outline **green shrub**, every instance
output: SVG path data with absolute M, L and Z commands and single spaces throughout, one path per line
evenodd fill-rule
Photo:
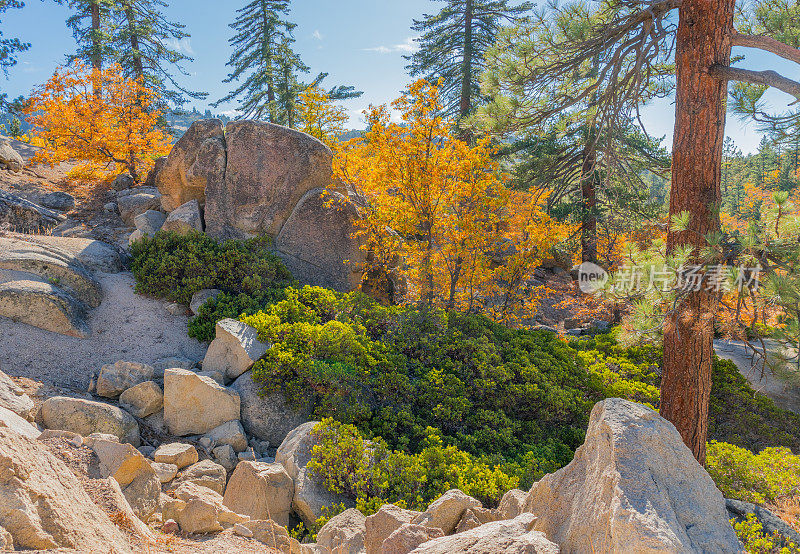
M 188 322 L 188 335 L 203 342 L 211 342 L 215 337 L 215 323 L 226 318 L 236 319 L 243 315 L 251 315 L 266 308 L 271 304 L 285 298 L 285 289 L 277 288 L 271 288 L 251 295 L 243 293 L 236 294 L 224 292 L 208 300 L 201 306 L 197 315 Z
M 739 372 L 734 363 L 728 360 L 715 359 L 712 380 L 712 387 L 709 410 L 709 439 L 727 442 L 757 452 L 769 446 L 784 446 L 800 453 L 800 415 L 778 408 L 772 399 L 755 391 L 744 376 Z
M 598 379 L 579 368 L 573 351 L 553 334 L 543 331 L 511 330 L 480 316 L 431 309 L 425 312 L 411 307 L 383 307 L 360 293 L 341 294 L 315 287 L 287 290 L 285 299 L 241 320 L 258 329 L 260 338 L 274 345 L 254 367 L 253 376 L 268 391 L 282 390 L 290 401 L 312 403 L 317 417 L 332 417 L 343 423 L 352 423 L 367 437 L 381 436 L 390 447 L 418 454 L 433 427 L 445 443 L 476 456 L 490 456 L 498 463 L 515 461 L 524 465 L 526 454 L 539 443 L 560 444 L 571 452 L 581 443 L 589 409 L 601 397 Z
M 776 532 L 768 535 L 763 531 L 763 527 L 754 514 L 748 514 L 747 519 L 738 523 L 734 518 L 731 522 L 737 535 L 744 545 L 745 551 L 749 554 L 800 554 L 800 546 L 792 542 L 785 539 Z
M 452 446 L 444 446 L 441 436 L 432 428 L 427 429 L 428 434 L 416 455 L 389 449 L 380 436 L 366 440 L 356 427 L 326 418 L 312 430 L 319 443 L 312 448 L 312 457 L 308 465 L 313 475 L 317 476 L 328 490 L 349 496 L 366 516 L 375 513 L 385 502 L 416 510 L 425 510 L 429 504 L 449 489 L 456 488 L 480 500 L 487 506 L 496 506 L 505 491 L 517 486 L 518 479 Z
M 132 270 L 137 281 L 136 292 L 188 304 L 193 294 L 201 289 L 214 288 L 233 293 L 257 294 L 271 288 L 280 288 L 292 284 L 291 275 L 279 259 L 269 251 L 270 239 L 263 237 L 240 241 L 231 240 L 221 243 L 199 232 L 183 235 L 167 232 L 158 232 L 152 237 L 145 237 L 132 244 Z
M 711 441 L 708 446 L 706 466 L 709 473 L 725 496 L 759 504 L 770 503 L 774 504 L 779 497 L 794 496 L 800 492 L 800 456 L 795 455 L 786 447 L 769 447 L 756 454 L 746 449 L 722 442 Z

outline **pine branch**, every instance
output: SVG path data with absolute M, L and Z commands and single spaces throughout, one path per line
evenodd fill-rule
M 783 76 L 776 72 L 771 70 L 763 71 L 756 71 L 739 68 L 729 67 L 719 65 L 715 65 L 709 68 L 709 73 L 713 76 L 730 81 L 731 80 L 773 87 L 793 96 L 800 102 L 800 82 L 795 81 Z
M 795 48 L 768 36 L 734 33 L 733 38 L 733 45 L 751 48 L 755 48 L 772 53 L 790 61 L 800 64 L 800 49 Z

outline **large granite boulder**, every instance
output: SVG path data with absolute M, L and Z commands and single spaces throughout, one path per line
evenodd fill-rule
M 352 236 L 356 229 L 354 223 L 357 217 L 356 209 L 348 199 L 339 193 L 328 193 L 322 187 L 307 192 L 295 206 L 275 240 L 275 248 L 292 274 L 303 284 L 321 286 L 343 292 L 355 291 L 361 282 L 365 261 L 365 254 L 360 247 L 361 241 Z
M 364 543 L 366 554 L 381 554 L 384 541 L 404 524 L 409 524 L 420 512 L 404 509 L 392 504 L 385 504 L 376 513 L 366 518 L 365 523 L 365 538 Z M 428 540 L 427 538 L 419 543 L 420 544 Z
M 164 380 L 164 420 L 171 433 L 178 436 L 205 433 L 229 421 L 240 419 L 240 398 L 236 390 L 226 388 L 207 376 L 201 376 L 191 371 L 175 368 L 165 369 Z
M 0 139 L 0 168 L 8 169 L 13 172 L 17 172 L 21 171 L 24 165 L 24 161 L 22 157 L 11 145 L 7 139 Z
M 455 529 L 467 509 L 481 507 L 481 502 L 457 489 L 450 489 L 428 506 L 426 511 L 415 517 L 412 523 L 431 527 L 440 528 L 447 535 L 451 534 Z
M 308 526 L 312 525 L 324 514 L 323 508 L 343 503 L 347 507 L 353 507 L 353 502 L 346 496 L 330 492 L 321 482 L 318 476 L 312 474 L 307 465 L 311 458 L 311 452 L 318 440 L 310 433 L 319 422 L 311 421 L 303 424 L 290 432 L 278 448 L 275 459 L 285 467 L 288 474 L 294 481 L 294 494 L 292 502 L 292 509 L 303 521 Z
M 84 306 L 78 299 L 53 284 L 29 280 L 20 280 L 0 283 L 0 316 L 56 333 L 79 338 L 87 338 L 90 334 Z
M 112 405 L 83 399 L 60 396 L 55 396 L 44 401 L 40 409 L 40 414 L 44 428 L 70 431 L 87 437 L 93 433 L 102 433 L 114 435 L 124 442 L 128 442 L 138 447 L 140 443 L 139 429 L 138 424 L 134 418 L 124 410 Z
M 171 212 L 191 200 L 197 200 L 201 206 L 205 203 L 207 187 L 216 191 L 223 184 L 226 168 L 226 156 L 225 139 L 222 122 L 218 118 L 194 121 L 189 128 L 175 144 L 163 165 L 155 176 L 155 183 L 161 193 L 161 206 L 165 212 Z
M 102 478 L 113 477 L 120 486 L 122 492 L 134 512 L 141 520 L 145 521 L 158 509 L 161 490 L 160 482 L 153 468 L 146 458 L 135 448 L 130 444 L 122 443 L 97 436 L 90 436 L 85 439 L 85 444 L 94 451 L 99 460 L 99 471 Z
M 0 241 L 0 270 L 7 270 L 32 274 L 40 277 L 49 284 L 56 285 L 87 305 L 91 307 L 98 307 L 103 297 L 102 288 L 83 264 L 74 256 L 69 253 L 52 247 L 48 248 L 27 241 L 10 239 Z
M 90 498 L 78 479 L 66 465 L 49 452 L 41 442 L 20 435 L 9 429 L 0 426 L 0 528 L 11 534 L 15 548 L 33 550 L 63 548 L 86 552 L 131 552 L 130 546 L 122 533 Z
M 40 232 L 53 227 L 65 220 L 66 216 L 38 205 L 6 191 L 0 190 L 0 224 L 8 223 L 12 230 L 20 232 Z
M 282 464 L 247 461 L 243 461 L 238 464 L 229 481 L 224 494 L 223 504 L 228 508 L 236 513 L 248 516 L 252 519 L 271 519 L 281 525 L 285 526 L 289 525 L 289 517 L 294 491 L 294 485 L 293 481 Z
M 585 442 L 576 452 L 573 461 L 565 467 L 544 477 L 531 488 L 524 510 L 538 516 L 535 527 L 567 552 L 611 551 L 616 552 L 740 552 L 740 544 L 728 520 L 724 499 L 709 475 L 696 460 L 673 425 L 650 408 L 629 401 L 611 398 L 600 402 L 592 409 Z
M 0 250 L 7 251 L 30 252 L 36 252 L 43 256 L 46 254 L 59 259 L 72 266 L 79 265 L 88 270 L 109 273 L 117 273 L 125 269 L 125 262 L 117 249 L 110 245 L 98 240 L 73 237 L 62 237 L 43 235 L 29 235 L 11 234 L 10 236 L 0 237 Z
M 455 552 L 469 554 L 519 553 L 534 554 L 557 554 L 562 550 L 541 532 L 532 529 L 536 518 L 533 514 L 525 513 L 514 519 L 488 523 L 465 532 L 433 539 L 423 543 L 410 552 L 417 554 L 450 554 Z M 609 548 L 600 552 L 643 552 L 639 549 L 625 550 L 616 550 Z M 384 543 L 397 543 L 391 535 Z M 562 549 L 566 552 L 585 552 L 581 550 Z M 399 550 L 384 548 L 384 552 L 399 552 Z M 395 533 L 403 532 L 402 528 Z
M 224 180 L 206 182 L 205 224 L 207 233 L 217 238 L 247 238 L 263 234 L 276 237 L 296 205 L 309 190 L 330 186 L 332 177 L 332 154 L 329 148 L 311 136 L 285 127 L 265 122 L 245 120 L 230 122 L 225 129 L 225 140 L 227 147 L 227 161 Z
M 34 407 L 34 401 L 7 375 L 0 370 L 0 407 L 5 408 L 15 413 L 25 419 L 32 419 Z
M 161 194 L 155 189 L 144 187 L 138 187 L 120 193 L 117 199 L 117 205 L 121 218 L 127 225 L 132 226 L 136 225 L 134 221 L 135 217 L 150 210 L 157 211 L 161 204 Z
M 162 231 L 176 233 L 180 235 L 187 235 L 193 232 L 203 232 L 203 224 L 200 206 L 196 199 L 192 199 L 174 210 L 167 216 L 161 228 Z
M 241 400 L 241 420 L 245 430 L 248 434 L 262 440 L 268 441 L 273 445 L 280 444 L 290 431 L 309 420 L 312 410 L 310 406 L 305 409 L 297 409 L 288 402 L 281 391 L 274 392 L 261 396 L 260 391 L 260 386 L 253 381 L 251 371 L 247 371 L 237 378 L 229 387 L 238 393 Z
M 251 368 L 253 364 L 263 356 L 271 345 L 263 343 L 258 339 L 258 333 L 256 329 L 240 321 L 228 317 L 217 322 L 215 329 L 215 338 L 211 343 L 202 364 L 203 371 L 218 371 L 229 379 L 235 379 Z
M 350 508 L 330 519 L 319 531 L 317 535 L 317 550 L 339 554 L 365 552 L 365 536 L 366 532 L 365 517 L 360 511 L 354 508 Z

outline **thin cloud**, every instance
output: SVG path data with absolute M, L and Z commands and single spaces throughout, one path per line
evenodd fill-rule
M 165 43 L 167 47 L 171 49 L 188 55 L 192 55 L 194 54 L 189 36 L 179 40 L 172 38 L 166 40 Z
M 312 37 L 317 40 L 320 41 L 322 41 L 324 37 L 323 36 L 319 30 L 314 30 L 312 34 Z
M 415 52 L 418 48 L 418 44 L 415 42 L 417 37 L 407 37 L 403 43 L 390 46 L 383 45 L 364 49 L 365 51 L 374 52 L 381 54 L 399 53 L 408 54 Z

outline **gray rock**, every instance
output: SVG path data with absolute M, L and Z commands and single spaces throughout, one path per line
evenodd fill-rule
M 203 362 L 203 372 L 220 372 L 229 379 L 235 379 L 251 368 L 256 361 L 260 359 L 272 345 L 259 341 L 257 330 L 242 322 L 228 317 L 217 322 L 215 339 L 211 342 Z
M 20 172 L 24 165 L 24 161 L 21 155 L 11 146 L 10 142 L 4 139 L 0 139 L 0 168 L 8 169 L 13 172 Z
M 266 440 L 273 444 L 280 444 L 290 431 L 305 422 L 310 418 L 312 411 L 311 407 L 299 410 L 290 405 L 280 391 L 271 393 L 264 396 L 259 395 L 260 386 L 254 382 L 250 372 L 245 372 L 229 386 L 238 393 L 241 400 L 241 420 L 247 434 L 262 440 Z
M 101 241 L 86 238 L 60 237 L 41 235 L 30 235 L 18 236 L 0 237 L 0 249 L 8 249 L 21 248 L 29 251 L 34 248 L 46 251 L 52 256 L 61 259 L 72 266 L 77 264 L 90 271 L 98 271 L 108 273 L 118 273 L 125 268 L 125 261 L 116 248 Z
M 225 445 L 214 447 L 212 451 L 213 459 L 222 466 L 229 472 L 233 471 L 237 465 L 239 460 L 232 446 L 225 444 Z
M 142 214 L 149 210 L 158 210 L 160 206 L 160 201 L 161 195 L 157 192 L 144 191 L 144 186 L 137 192 L 118 197 L 117 206 L 121 217 L 126 224 L 130 226 L 134 226 L 134 218 L 138 215 Z
M 203 222 L 199 203 L 196 199 L 192 199 L 170 212 L 165 221 L 162 228 L 166 232 L 173 232 L 182 235 L 186 235 L 192 232 L 203 232 Z
M 187 370 L 170 368 L 165 371 L 164 380 L 164 419 L 172 434 L 179 436 L 205 433 L 229 421 L 240 419 L 240 398 L 236 390 L 226 388 L 208 377 L 199 375 Z
M 125 390 L 119 397 L 120 406 L 125 409 L 135 417 L 140 418 L 146 417 L 161 410 L 163 406 L 163 391 L 154 381 L 145 381 Z
M 523 554 L 556 554 L 560 552 L 559 546 L 548 540 L 545 534 L 532 529 L 536 520 L 535 515 L 525 513 L 512 520 L 497 521 L 485 524 L 471 530 L 453 535 L 436 538 L 423 543 L 411 551 L 415 554 L 450 554 L 455 552 L 473 554 L 492 554 L 500 552 Z M 613 551 L 618 552 L 647 552 L 634 546 L 633 550 Z M 384 543 L 391 542 L 393 537 L 391 535 Z M 395 532 L 400 533 L 403 528 Z
M 307 467 L 313 447 L 317 442 L 311 433 L 312 429 L 320 422 L 310 421 L 299 426 L 288 434 L 278 449 L 276 455 L 276 461 L 284 465 L 289 476 L 293 479 L 295 487 L 292 503 L 292 509 L 303 521 L 307 525 L 313 525 L 316 520 L 323 515 L 323 508 L 342 503 L 347 507 L 354 507 L 353 502 L 346 496 L 330 492 Z
M 132 176 L 128 173 L 122 173 L 117 175 L 112 182 L 112 188 L 117 191 L 121 191 L 123 190 L 130 189 L 135 186 L 135 182 Z
M 7 375 L 0 370 L 0 406 L 9 410 L 15 413 L 24 419 L 30 420 L 33 416 L 34 404 L 30 397 Z
M 104 204 L 103 208 L 105 212 L 112 213 L 116 213 L 118 212 L 117 203 L 115 202 L 109 202 Z
M 24 280 L 22 281 L 12 281 L 0 284 L 0 316 L 49 331 L 79 338 L 87 338 L 90 333 L 83 304 L 70 294 L 48 283 Z
M 148 210 L 134 217 L 134 224 L 143 236 L 152 236 L 161 229 L 165 221 L 166 217 L 162 212 L 153 210 Z
M 75 206 L 75 198 L 69 194 L 61 191 L 57 191 L 45 195 L 41 200 L 41 205 L 47 208 L 63 211 L 72 210 Z
M 0 269 L 25 272 L 40 276 L 52 284 L 67 291 L 90 307 L 98 307 L 103 297 L 102 288 L 80 261 L 74 256 L 62 250 L 44 247 L 34 242 L 12 239 L 0 240 Z
M 317 545 L 324 552 L 365 552 L 366 518 L 360 511 L 354 508 L 350 508 L 330 519 L 319 531 L 317 535 Z
M 0 224 L 8 223 L 12 230 L 25 233 L 38 232 L 52 228 L 66 219 L 64 215 L 48 209 L 8 192 L 0 190 Z
M 191 311 L 194 315 L 197 315 L 201 306 L 208 300 L 217 296 L 223 292 L 218 289 L 203 289 L 193 294 L 189 307 Z
M 185 469 L 175 481 L 174 486 L 177 487 L 184 483 L 189 482 L 208 488 L 221 495 L 225 493 L 227 474 L 226 470 L 223 466 L 207 459 L 195 463 Z
M 300 200 L 287 219 L 275 241 L 276 250 L 292 273 L 302 284 L 327 287 L 342 292 L 349 292 L 357 289 L 361 282 L 366 259 L 359 240 L 351 237 L 356 228 L 354 223 L 357 217 L 356 209 L 343 195 L 336 193 L 325 194 L 325 189 L 319 188 L 307 192 Z
M 770 535 L 776 533 L 784 539 L 782 546 L 787 547 L 791 541 L 796 545 L 800 545 L 800 534 L 791 526 L 765 507 L 761 506 L 755 504 L 734 499 L 726 499 L 725 501 L 728 514 L 733 520 L 734 517 L 738 521 L 743 521 L 752 513 L 761 524 L 763 532 Z
M 224 180 L 226 161 L 225 139 L 222 122 L 218 119 L 196 120 L 174 145 L 169 155 L 155 178 L 155 183 L 162 195 L 161 203 L 164 210 L 169 213 L 190 200 L 197 200 L 201 205 L 205 203 L 206 188 L 216 188 Z
M 224 423 L 205 434 L 203 438 L 208 439 L 209 443 L 214 446 L 225 445 L 230 445 L 237 452 L 244 451 L 247 447 L 247 438 L 243 428 L 239 420 L 235 420 Z
M 59 396 L 46 399 L 40 409 L 40 413 L 44 427 L 51 429 L 67 430 L 87 437 L 93 433 L 107 433 L 135 446 L 139 446 L 140 441 L 138 424 L 134 418 L 124 410 L 112 405 L 83 399 Z
M 113 364 L 107 364 L 102 367 L 96 381 L 96 393 L 100 396 L 111 398 L 116 398 L 124 391 L 136 385 L 153 379 L 154 371 L 153 367 L 142 363 L 122 361 L 118 361 Z
M 728 520 L 723 497 L 706 471 L 697 462 L 673 425 L 649 408 L 629 401 L 611 398 L 598 403 L 592 410 L 584 444 L 576 452 L 573 461 L 565 467 L 544 477 L 532 487 L 524 509 L 538 516 L 535 527 L 567 552 L 605 551 L 626 552 L 739 552 L 739 541 Z
M 246 238 L 264 234 L 276 237 L 296 204 L 310 190 L 330 186 L 332 178 L 332 153 L 325 145 L 309 135 L 271 123 L 244 120 L 229 123 L 224 131 L 227 155 L 224 179 L 208 180 L 206 187 L 205 221 L 207 233 L 217 238 Z

